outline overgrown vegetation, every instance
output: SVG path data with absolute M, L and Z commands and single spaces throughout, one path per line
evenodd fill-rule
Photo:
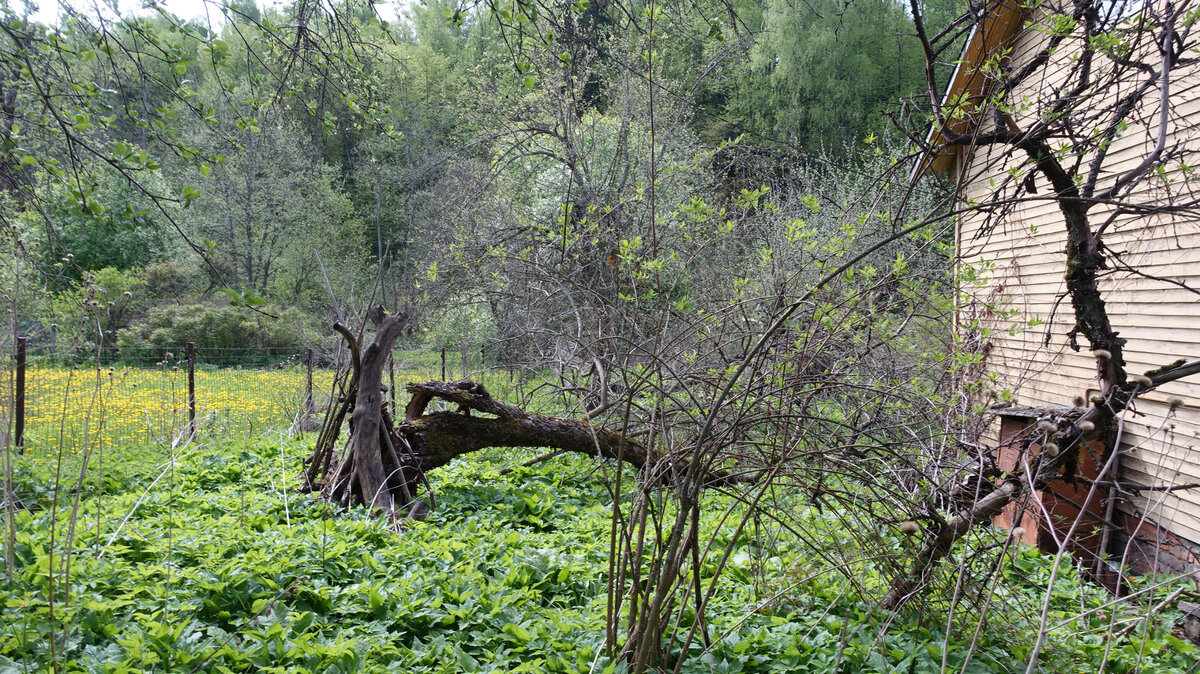
M 14 404 L 3 406 L 5 656 L 13 669 L 539 671 L 853 671 L 1168 670 L 1190 664 L 1195 651 L 1169 634 L 1185 579 L 1122 579 L 1132 594 L 1116 601 L 1083 581 L 1064 555 L 1046 561 L 989 523 L 1006 504 L 1025 509 L 1050 482 L 1072 474 L 1085 434 L 1110 430 L 1144 393 L 1200 371 L 1199 361 L 1128 377 L 1099 291 L 1103 265 L 1120 258 L 1101 239 L 1118 215 L 1195 215 L 1189 147 L 1161 142 L 1126 175 L 1102 170 L 1108 146 L 1194 61 L 1196 11 L 1080 0 L 1020 5 L 1049 46 L 1015 71 L 1002 54 L 965 69 L 995 80 L 983 98 L 942 95 L 965 38 L 1011 5 L 947 0 L 577 2 L 428 0 L 392 17 L 359 0 L 264 7 L 243 0 L 208 1 L 209 17 L 180 18 L 156 7 L 121 17 L 63 7 L 59 21 L 0 3 L 0 288 L 9 316 L 0 347 L 6 355 L 20 334 L 60 360 L 89 363 L 20 452 L 10 443 Z M 1001 232 L 1009 214 L 1042 199 L 1059 207 L 1070 229 L 1069 288 L 1054 303 L 1075 316 L 1067 347 L 1094 350 L 1102 393 L 1015 435 L 1010 449 L 1033 465 L 1004 471 L 980 439 L 986 395 L 1012 405 L 1007 382 L 991 387 L 986 336 L 1021 329 L 1001 299 L 984 298 L 965 313 L 962 292 L 990 272 L 957 264 L 961 218 L 979 216 Z M 320 439 L 262 433 L 258 394 L 197 440 L 180 433 L 178 349 L 186 341 L 205 349 L 249 349 L 268 361 L 276 349 L 311 345 L 336 374 Z M 942 179 L 919 179 L 928 157 L 976 144 L 999 157 L 990 198 L 963 203 Z M 515 444 L 511 426 L 530 411 L 560 434 L 531 444 L 598 453 L 614 462 L 484 449 Z M 407 410 L 396 338 L 445 380 L 503 368 L 500 386 L 442 382 L 415 388 Z M 435 428 L 473 426 L 472 456 L 406 473 Z M 1070 46 L 1076 84 L 1054 101 L 1009 100 Z M 157 362 L 136 400 L 110 398 L 115 385 L 150 373 L 122 367 L 144 348 Z M 270 394 L 269 375 L 201 372 Z M 332 508 L 297 488 L 386 511 Z M 1139 82 L 1118 100 L 1122 72 Z M 154 409 L 166 416 L 132 436 Z
M 311 448 L 305 441 L 269 436 L 160 450 L 155 464 L 126 461 L 120 450 L 111 450 L 102 469 L 91 468 L 78 492 L 48 464 L 19 469 L 14 482 L 28 509 L 20 511 L 12 581 L 0 585 L 0 665 L 5 672 L 54 667 L 60 671 L 378 671 L 443 672 L 500 671 L 625 671 L 603 655 L 610 496 L 602 476 L 609 469 L 586 458 L 565 457 L 500 475 L 530 455 L 517 451 L 493 451 L 432 474 L 440 508 L 427 520 L 397 533 L 365 511 L 340 512 L 318 498 L 294 494 L 295 466 Z M 852 582 L 882 587 L 890 580 L 874 562 L 857 566 L 854 577 L 806 561 L 815 553 L 834 552 L 847 543 L 840 529 L 795 494 L 780 493 L 778 503 L 804 524 L 809 542 L 804 547 L 772 534 L 769 526 L 734 538 L 722 512 L 745 507 L 725 497 L 715 497 L 702 522 L 703 537 L 730 553 L 722 594 L 709 611 L 710 645 L 692 644 L 688 666 L 721 672 L 938 671 L 944 663 L 955 671 L 1009 671 L 1022 664 L 1029 646 L 1013 644 L 1013 632 L 1029 628 L 1034 615 L 1019 607 L 1040 598 L 1049 575 L 1049 560 L 1027 547 L 1014 544 L 999 562 L 998 609 L 982 624 L 946 636 L 944 623 L 915 614 L 897 616 L 857 599 Z M 1053 611 L 1058 628 L 1042 662 L 1047 671 L 1092 670 L 1108 651 L 1109 671 L 1183 671 L 1198 653 L 1170 634 L 1171 614 L 1154 615 L 1150 628 L 1110 642 L 1101 635 L 1139 613 L 1068 573 L 1060 578 Z M 877 554 L 901 555 L 912 542 L 893 529 Z M 69 529 L 75 533 L 69 556 L 56 539 Z M 707 564 L 700 572 L 705 579 L 717 569 Z

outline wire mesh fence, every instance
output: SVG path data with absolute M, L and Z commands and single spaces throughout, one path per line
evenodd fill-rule
M 256 432 L 289 425 L 303 412 L 315 410 L 328 395 L 335 369 L 321 364 L 305 346 L 282 349 L 195 349 L 189 361 L 186 345 L 175 348 L 123 349 L 118 353 L 66 351 L 31 346 L 26 349 L 23 367 L 17 366 L 16 379 L 23 379 L 23 389 L 13 396 L 15 424 L 14 442 L 28 449 L 52 447 L 70 452 L 102 438 L 105 443 L 129 445 L 169 443 L 182 433 L 204 433 L 235 428 Z
M 6 364 L 10 369 L 4 400 L 13 443 L 35 453 L 76 454 L 100 443 L 109 446 L 165 446 L 185 434 L 206 437 L 254 437 L 270 430 L 312 430 L 334 394 L 333 383 L 344 356 L 305 346 L 262 348 L 192 348 L 190 359 L 188 346 L 109 350 L 57 348 L 20 341 Z M 504 395 L 522 396 L 521 378 L 512 369 L 487 366 L 481 359 L 447 358 L 445 353 L 417 349 L 395 351 L 384 381 L 403 406 L 403 393 L 406 383 L 439 378 L 472 377 Z
M 136 348 L 127 346 L 98 348 L 88 344 L 68 347 L 30 344 L 27 350 L 30 358 L 36 357 L 39 362 L 63 365 L 123 365 L 131 367 L 156 367 L 162 365 L 182 365 L 186 356 L 186 345 Z M 194 350 L 195 362 L 200 365 L 224 368 L 260 368 L 275 369 L 303 364 L 310 347 L 306 346 L 257 346 L 238 348 L 219 348 L 196 346 Z M 317 349 L 315 357 L 318 364 L 329 364 Z

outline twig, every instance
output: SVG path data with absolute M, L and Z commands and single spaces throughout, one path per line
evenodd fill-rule
M 1165 599 L 1147 612 L 1146 618 L 1148 623 L 1149 617 L 1159 612 L 1169 604 L 1177 599 L 1185 591 L 1185 587 L 1181 587 L 1177 589 Z M 1134 629 L 1142 622 L 1140 618 L 1112 636 L 1112 639 L 1119 639 L 1125 636 Z
M 528 467 L 572 451 L 567 449 L 560 449 L 539 456 L 524 462 L 519 467 Z M 498 475 L 507 475 L 516 469 L 511 467 L 500 470 Z

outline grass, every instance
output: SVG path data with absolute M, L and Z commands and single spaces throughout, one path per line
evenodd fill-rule
M 0 580 L 0 672 L 46 671 L 321 672 L 617 672 L 621 667 L 603 656 L 611 497 L 595 460 L 568 456 L 500 475 L 533 454 L 517 450 L 489 451 L 465 457 L 431 474 L 439 509 L 427 520 L 397 534 L 362 510 L 343 512 L 295 490 L 302 460 L 311 450 L 311 439 L 245 427 L 222 436 L 212 432 L 194 444 L 135 445 L 112 442 L 83 469 L 66 471 L 48 446 L 14 459 L 14 487 L 24 508 L 15 513 L 13 561 Z M 973 623 L 946 632 L 943 619 L 890 614 L 858 599 L 846 580 L 819 560 L 851 542 L 831 518 L 793 495 L 780 501 L 810 542 L 785 537 L 731 539 L 719 515 L 740 505 L 716 492 L 707 496 L 702 528 L 717 555 L 731 549 L 730 563 L 709 614 L 713 645 L 692 644 L 683 672 L 939 671 L 944 654 L 951 671 L 1022 671 L 1029 644 L 1020 639 L 1034 630 L 1027 612 L 1009 608 L 1041 601 L 1050 561 L 1028 547 L 1014 548 L 1001 566 L 997 601 L 968 663 Z M 1110 608 L 1058 628 L 1042 658 L 1043 671 L 1091 672 L 1103 657 L 1110 620 L 1137 615 Z M 1184 671 L 1196 658 L 1196 650 L 1174 638 L 1160 621 L 1112 643 L 1108 671 Z M 1052 624 L 1098 607 L 1108 599 L 1068 570 L 1059 582 Z M 884 587 L 882 572 L 866 563 L 854 571 L 865 586 Z M 286 381 L 284 371 L 256 381 L 244 371 L 227 374 L 241 382 Z M 508 399 L 505 376 L 488 385 Z M 700 576 L 710 578 L 716 563 L 706 560 Z M 897 535 L 890 554 L 908 544 Z

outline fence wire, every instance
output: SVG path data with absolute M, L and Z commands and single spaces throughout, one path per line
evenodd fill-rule
M 188 365 L 186 346 L 111 350 L 65 349 L 30 343 L 26 349 L 24 372 L 23 435 L 19 443 L 27 450 L 74 453 L 100 442 L 110 446 L 168 445 L 189 428 Z M 338 368 L 337 356 L 303 346 L 269 348 L 194 348 L 195 432 L 201 436 L 255 437 L 273 429 L 312 429 L 314 417 L 324 413 Z M 420 349 L 395 351 L 384 380 L 403 407 L 406 383 L 439 378 L 471 377 L 503 397 L 520 403 L 526 394 L 514 369 L 490 367 L 485 362 Z M 10 375 L 2 402 L 10 422 L 15 416 L 15 357 L 3 358 Z
M 102 438 L 105 443 L 127 445 L 169 443 L 189 426 L 188 365 L 185 347 L 172 348 L 122 349 L 120 354 L 56 352 L 44 347 L 28 349 L 25 373 L 24 446 L 27 450 L 57 448 L 70 452 Z M 305 401 L 308 389 L 307 348 L 299 347 L 267 353 L 260 349 L 196 349 L 194 366 L 196 433 L 235 430 L 256 433 L 289 425 L 308 408 Z M 320 407 L 335 375 L 330 367 L 314 367 L 312 373 L 313 409 Z

